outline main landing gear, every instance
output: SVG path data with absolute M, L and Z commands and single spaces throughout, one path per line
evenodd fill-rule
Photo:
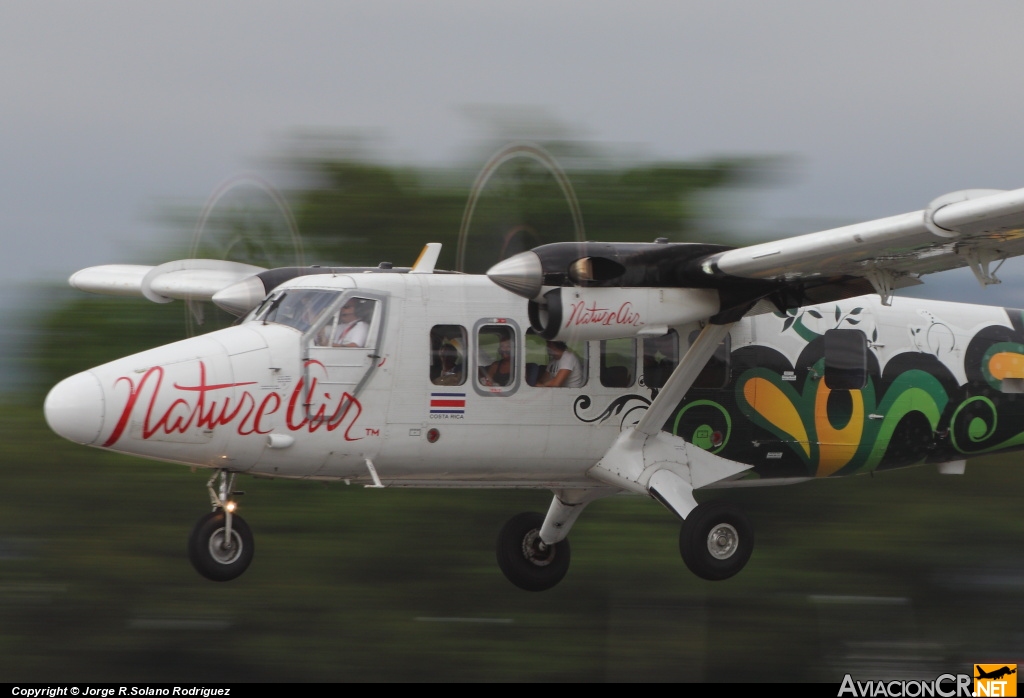
M 527 591 L 544 591 L 558 584 L 569 570 L 570 550 L 568 539 L 549 545 L 541 541 L 540 530 L 545 518 L 541 513 L 527 512 L 512 517 L 500 531 L 497 542 L 497 563 L 507 579 L 516 586 Z
M 714 501 L 700 504 L 688 514 L 682 524 L 679 541 L 680 553 L 686 565 L 694 574 L 706 580 L 717 581 L 729 578 L 740 572 L 749 559 L 753 550 L 754 540 L 753 529 L 749 521 L 740 509 L 726 502 Z
M 241 575 L 248 567 L 252 560 L 254 552 L 254 540 L 250 529 L 244 520 L 234 512 L 236 504 L 230 497 L 244 493 L 233 491 L 236 474 L 220 469 L 210 479 L 207 484 L 213 511 L 200 519 L 192 530 L 188 543 L 189 559 L 196 571 L 211 581 L 230 581 Z M 220 479 L 215 490 L 214 482 Z
M 541 536 L 546 517 L 538 513 L 522 513 L 511 518 L 500 531 L 497 541 L 497 563 L 507 579 L 516 586 L 527 591 L 544 591 L 557 585 L 567 573 L 570 561 L 570 547 L 565 535 L 587 500 L 581 497 L 570 500 L 561 493 L 553 501 L 545 537 L 556 542 L 546 544 Z M 739 573 L 750 559 L 754 545 L 753 527 L 739 508 L 727 502 L 713 501 L 697 505 L 686 517 L 682 524 L 679 540 L 679 550 L 685 564 L 697 577 L 712 581 L 725 580 Z

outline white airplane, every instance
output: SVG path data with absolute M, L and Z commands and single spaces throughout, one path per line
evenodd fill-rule
M 237 325 L 130 356 L 69 377 L 50 390 L 44 409 L 52 430 L 76 443 L 213 470 L 208 486 L 212 509 L 193 529 L 188 548 L 194 568 L 211 580 L 234 580 L 253 560 L 253 533 L 236 511 L 235 482 L 239 474 L 359 483 L 369 487 L 536 488 L 554 493 L 547 513 L 513 515 L 497 537 L 498 566 L 514 585 L 533 592 L 553 587 L 569 568 L 568 533 L 588 502 L 620 492 L 656 499 L 682 520 L 680 551 L 686 565 L 701 578 L 720 581 L 741 571 L 752 553 L 754 533 L 742 511 L 720 499 L 698 505 L 695 490 L 778 484 L 933 462 L 943 473 L 962 473 L 968 457 L 1024 447 L 1024 313 L 1019 310 L 893 298 L 893 292 L 932 272 L 968 265 L 982 284 L 995 283 L 998 262 L 1024 252 L 1024 189 L 1012 191 L 968 190 L 948 195 L 913 213 L 737 249 L 717 245 L 653 243 L 555 243 L 504 259 L 483 276 L 435 271 L 440 245 L 429 243 L 412 268 L 262 268 L 215 260 L 183 260 L 157 266 L 107 265 L 78 271 L 69 282 L 82 291 L 142 297 L 156 302 L 209 300 L 241 317 Z

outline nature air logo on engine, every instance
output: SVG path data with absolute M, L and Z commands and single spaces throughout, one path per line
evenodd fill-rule
M 982 697 L 995 696 L 1017 696 L 1017 664 L 974 664 L 974 696 Z

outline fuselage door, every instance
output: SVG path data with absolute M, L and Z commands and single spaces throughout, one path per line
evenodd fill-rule
M 302 337 L 303 361 L 303 390 L 307 420 L 325 420 L 329 424 L 341 419 L 370 379 L 382 356 L 387 299 L 382 294 L 348 290 L 319 315 Z

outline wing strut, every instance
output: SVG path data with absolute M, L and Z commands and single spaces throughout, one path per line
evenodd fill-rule
M 664 431 L 663 427 L 691 387 L 705 365 L 734 323 L 707 324 L 690 347 L 636 427 L 624 431 L 600 461 L 588 471 L 589 475 L 598 480 L 620 488 L 654 497 L 681 518 L 685 518 L 697 505 L 692 493 L 694 489 L 737 475 L 750 467 L 714 455 Z
M 893 291 L 896 286 L 897 277 L 894 273 L 888 270 L 875 268 L 865 272 L 865 276 L 871 284 L 876 293 L 880 296 L 881 304 L 885 306 L 891 306 L 892 301 Z
M 966 247 L 957 249 L 957 253 L 966 259 L 969 267 L 982 287 L 994 284 L 1002 283 L 1000 279 L 996 277 L 996 273 L 1005 261 L 1008 255 L 999 250 L 985 248 Z M 990 267 L 996 262 L 995 268 Z
M 683 357 L 659 392 L 657 396 L 636 427 L 636 432 L 652 436 L 657 435 L 678 404 L 682 400 L 721 342 L 729 332 L 734 323 L 722 324 L 708 323 L 703 329 Z

